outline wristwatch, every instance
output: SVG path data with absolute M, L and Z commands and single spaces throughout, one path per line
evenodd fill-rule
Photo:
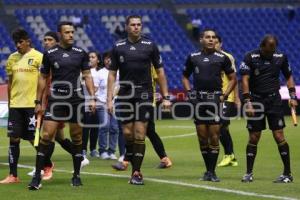
M 162 97 L 163 100 L 167 100 L 170 101 L 171 99 L 170 95 L 167 95 Z

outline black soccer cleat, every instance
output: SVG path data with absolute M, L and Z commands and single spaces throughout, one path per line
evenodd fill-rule
M 293 182 L 293 177 L 290 175 L 280 175 L 277 179 L 272 182 L 277 183 L 289 183 Z
M 253 173 L 248 173 L 250 174 L 245 174 L 242 179 L 241 182 L 245 183 L 249 183 L 253 181 Z
M 41 180 L 41 176 L 33 176 L 32 180 L 28 185 L 28 189 L 31 190 L 38 190 L 42 187 Z
M 202 175 L 204 176 L 199 179 L 202 181 L 211 181 L 211 173 L 207 171 Z
M 76 187 L 78 187 L 83 185 L 79 176 L 73 176 L 71 180 L 71 186 Z
M 210 177 L 210 181 L 213 182 L 220 182 L 220 180 L 215 173 L 211 173 Z
M 143 176 L 141 173 L 142 172 L 135 171 L 132 175 L 130 180 L 129 181 L 130 184 L 135 185 L 144 185 Z

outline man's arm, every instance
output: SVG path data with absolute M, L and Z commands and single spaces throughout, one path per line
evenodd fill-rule
M 224 93 L 225 100 L 233 90 L 235 87 L 237 83 L 236 73 L 234 72 L 235 73 L 226 74 L 226 77 L 227 75 L 229 82 L 228 80 L 228 85 Z
M 298 105 L 296 93 L 295 87 L 295 83 L 292 75 L 290 75 L 290 76 L 287 80 L 287 85 L 289 92 L 290 96 L 290 100 L 289 102 L 290 106 L 294 108 Z
M 190 91 L 191 89 L 190 83 L 188 78 L 184 76 L 182 76 L 182 82 L 183 86 L 186 91 Z
M 10 99 L 11 95 L 10 97 L 11 89 L 12 79 L 12 75 L 9 75 L 8 78 L 7 90 L 8 96 L 8 107 L 10 107 Z
M 246 108 L 246 112 L 250 117 L 253 116 L 254 116 L 254 111 L 253 107 L 251 103 L 250 93 L 249 86 L 249 82 L 250 76 L 248 75 L 242 75 L 242 86 L 243 102 L 245 103 L 247 107 Z
M 117 71 L 110 70 L 108 75 L 107 90 L 107 108 L 109 113 L 112 113 L 113 111 L 113 101 L 112 103 L 113 98 L 113 94 L 115 86 L 116 77 L 117 75 Z
M 94 86 L 93 80 L 90 70 L 83 70 L 82 73 L 83 79 L 85 80 L 85 84 L 88 92 L 91 98 L 92 98 L 90 102 L 90 109 L 93 113 L 95 111 L 96 107 L 95 91 Z
M 168 96 L 168 91 L 167 82 L 164 70 L 163 68 L 157 68 L 156 70 L 155 68 L 157 75 L 157 83 L 158 83 L 160 88 L 161 94 L 163 97 Z
M 38 79 L 37 93 L 36 100 L 39 101 L 34 103 L 36 103 L 35 112 L 37 113 L 41 113 L 42 111 L 42 104 L 43 96 L 45 92 L 45 89 L 47 85 L 47 78 L 50 76 L 42 73 L 40 73 Z

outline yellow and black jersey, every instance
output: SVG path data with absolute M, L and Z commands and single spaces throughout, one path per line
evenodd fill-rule
M 36 95 L 38 82 L 39 68 L 42 62 L 43 54 L 36 50 L 32 48 L 30 51 L 23 55 L 17 52 L 10 55 L 7 61 L 6 67 L 6 71 L 11 80 L 10 95 L 9 103 L 11 108 L 24 108 L 35 107 L 34 100 L 36 99 Z
M 228 86 L 229 80 L 225 73 L 224 74 L 224 70 L 221 74 L 222 82 L 222 92 L 224 93 L 226 90 Z M 232 68 L 233 68 L 236 73 L 236 71 L 235 61 L 232 55 L 226 52 L 222 51 L 220 51 L 224 54 L 230 59 Z M 233 90 L 228 97 L 227 101 L 232 102 L 234 102 L 235 98 L 234 90 Z

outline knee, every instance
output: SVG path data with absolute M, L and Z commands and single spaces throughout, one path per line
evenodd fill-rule
M 10 143 L 20 143 L 20 138 L 12 137 L 10 137 Z
M 249 143 L 252 144 L 257 145 L 259 141 L 260 138 L 261 137 L 255 134 L 250 134 L 249 137 Z
M 284 134 L 282 130 L 278 131 L 274 131 L 273 134 L 275 140 L 278 144 L 284 142 L 282 141 L 286 141 L 285 140 Z
M 78 145 L 82 144 L 82 135 L 80 134 L 72 134 L 71 137 L 72 143 L 76 145 Z
M 48 132 L 43 132 L 42 137 L 41 135 L 41 140 L 47 141 L 51 142 L 53 139 L 53 135 Z

